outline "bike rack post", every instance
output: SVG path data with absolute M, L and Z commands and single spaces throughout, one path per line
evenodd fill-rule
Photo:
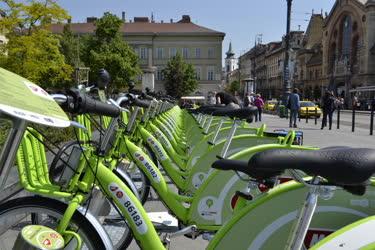
M 315 107 L 315 125 L 317 125 L 317 107 Z
M 129 133 L 132 131 L 133 127 L 134 124 L 137 116 L 140 109 L 137 105 L 134 109 L 134 110 L 130 118 L 126 128 L 126 132 Z
M 207 115 L 204 115 L 204 117 L 201 125 L 199 126 L 203 129 L 205 126 L 205 124 L 207 120 Z
M 199 113 L 197 121 L 200 126 L 201 121 L 203 117 L 202 113 Z
M 205 128 L 204 133 L 205 134 L 207 134 L 212 123 L 214 116 L 210 116 L 209 120 Z
M 224 117 L 222 118 L 221 119 L 217 127 L 216 126 L 216 130 L 214 135 L 211 141 L 207 142 L 211 145 L 215 145 L 218 135 L 222 126 L 224 122 L 225 118 Z
M 341 109 L 342 108 L 338 107 L 337 114 L 337 129 L 340 129 L 340 113 Z
M 220 154 L 220 155 L 222 158 L 226 158 L 227 154 L 229 148 L 236 131 L 240 120 L 238 120 L 235 118 L 232 126 L 230 131 L 228 135 L 225 143 Z
M 352 132 L 356 131 L 355 130 L 355 108 L 353 104 L 352 113 Z
M 26 129 L 26 121 L 8 116 L 4 115 L 5 118 L 12 121 L 12 127 L 9 132 L 6 140 L 2 149 L 0 153 L 0 190 L 3 190 L 6 184 L 7 179 L 9 175 L 19 146 L 23 138 L 24 133 Z
M 370 135 L 373 135 L 373 131 L 374 119 L 374 105 L 372 105 L 371 108 L 370 124 Z
M 309 117 L 308 111 L 308 107 L 306 107 L 306 123 L 308 123 L 308 115 Z

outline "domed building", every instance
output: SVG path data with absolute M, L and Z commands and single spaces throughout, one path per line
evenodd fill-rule
M 323 73 L 326 77 L 326 83 L 328 88 L 335 91 L 337 95 L 344 97 L 347 103 L 351 102 L 353 90 L 359 87 L 372 86 L 375 88 L 375 0 L 337 0 L 328 16 L 324 19 L 322 44 L 323 46 Z

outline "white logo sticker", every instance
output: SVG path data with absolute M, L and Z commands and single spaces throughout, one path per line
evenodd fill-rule
M 119 202 L 123 207 L 126 212 L 131 218 L 134 223 L 136 227 L 136 230 L 141 234 L 145 234 L 147 231 L 147 226 L 143 219 L 141 214 L 132 201 L 127 197 L 125 192 L 115 183 L 111 183 L 108 187 L 109 190 L 113 195 Z
M 199 172 L 195 174 L 194 175 L 192 179 L 192 183 L 194 187 L 194 188 L 198 189 L 207 178 L 208 175 L 207 174 L 202 172 Z
M 217 207 L 217 198 L 216 198 L 212 196 L 207 196 L 209 197 L 205 197 L 199 201 L 198 208 L 198 212 L 201 217 L 207 220 L 215 220 L 216 216 L 217 217 L 219 209 Z
M 24 81 L 24 84 L 29 88 L 32 93 L 36 95 L 49 100 L 53 100 L 53 99 L 47 92 L 37 85 L 27 81 Z

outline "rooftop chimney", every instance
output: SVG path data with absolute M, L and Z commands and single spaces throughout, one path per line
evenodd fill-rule
M 134 17 L 134 22 L 138 22 L 147 23 L 149 22 L 149 18 L 147 17 Z
M 87 17 L 87 23 L 94 23 L 97 19 L 97 17 Z
M 190 16 L 188 15 L 183 15 L 182 18 L 178 23 L 190 23 L 191 21 Z
M 126 14 L 124 10 L 122 13 L 122 21 L 125 22 L 126 22 Z

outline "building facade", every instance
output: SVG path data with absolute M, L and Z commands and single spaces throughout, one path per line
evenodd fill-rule
M 323 56 L 322 51 L 322 45 L 323 29 L 324 19 L 322 14 L 313 14 L 311 18 L 303 39 L 303 47 L 297 52 L 296 62 L 294 84 L 295 87 L 299 88 L 302 94 L 303 98 L 313 100 L 319 100 L 324 89 L 325 82 L 325 78 L 323 74 L 322 67 L 322 60 Z
M 3 44 L 7 43 L 8 41 L 8 40 L 5 35 L 5 31 L 0 30 L 0 45 Z M 4 12 L 0 10 L 0 19 L 1 19 L 5 16 L 5 12 Z
M 335 91 L 337 95 L 344 97 L 347 104 L 351 102 L 351 97 L 350 90 L 359 87 L 375 85 L 375 0 L 337 0 L 328 16 L 325 19 L 323 29 L 323 56 L 322 61 L 326 87 Z
M 267 45 L 267 50 L 265 58 L 265 62 L 267 69 L 267 74 L 266 78 L 265 85 L 262 89 L 263 94 L 269 98 L 275 97 L 281 93 L 282 89 L 283 78 L 282 75 L 284 62 L 284 58 L 285 54 L 282 46 L 282 42 L 272 42 Z
M 192 22 L 189 16 L 184 15 L 181 20 L 174 22 L 171 18 L 170 22 L 156 22 L 146 17 L 135 17 L 134 20 L 125 20 L 125 16 L 123 12 L 123 19 L 124 23 L 120 30 L 126 42 L 132 47 L 138 55 L 140 60 L 140 65 L 143 71 L 142 82 L 147 84 L 143 86 L 153 85 L 154 91 L 163 91 L 165 82 L 162 71 L 166 66 L 169 60 L 179 52 L 186 62 L 193 64 L 196 72 L 196 77 L 199 84 L 198 91 L 204 93 L 219 90 L 221 82 L 222 58 L 222 44 L 225 34 L 211 29 L 200 26 Z M 87 23 L 71 23 L 71 31 L 77 34 L 92 34 L 95 30 L 95 18 L 88 18 Z M 55 24 L 51 28 L 54 33 L 61 33 L 63 29 L 63 25 Z M 154 85 L 149 83 L 154 81 Z
M 230 75 L 237 67 L 237 59 L 235 58 L 235 54 L 233 51 L 232 47 L 232 43 L 230 42 L 228 51 L 226 53 L 225 64 L 225 68 L 224 70 L 225 74 L 225 78 L 226 84 L 228 84 L 230 83 L 229 78 L 230 80 Z

